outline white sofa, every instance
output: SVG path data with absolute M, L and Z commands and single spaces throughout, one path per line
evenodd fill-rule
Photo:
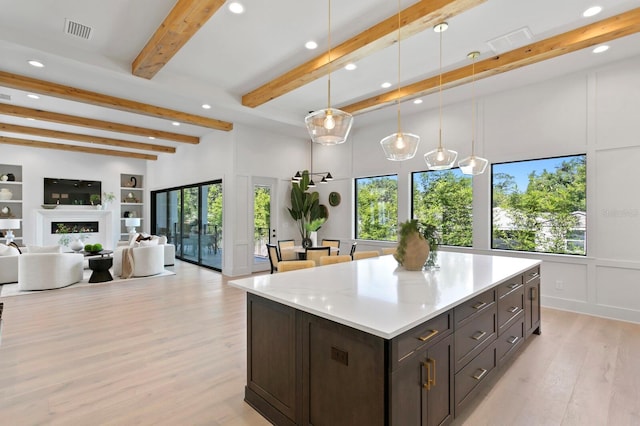
M 40 290 L 60 288 L 76 283 L 82 280 L 83 276 L 83 269 L 84 255 L 73 253 L 24 253 L 18 256 L 18 289 L 22 291 L 31 290 Z
M 2 244 L 0 244 L 0 284 L 13 283 L 18 281 L 18 266 L 19 250 L 13 247 Z
M 174 244 L 167 243 L 167 238 L 164 236 L 159 236 L 143 234 L 142 235 L 146 236 L 150 236 L 154 239 L 158 239 L 158 245 L 162 246 L 164 251 L 164 266 L 171 266 L 175 264 L 175 255 L 176 249 Z M 131 239 L 137 238 L 136 237 L 141 234 L 133 234 L 135 235 L 131 236 L 129 241 L 120 241 L 117 243 L 117 247 L 127 247 L 132 246 Z
M 133 255 L 133 277 L 141 277 L 155 275 L 164 272 L 164 247 L 161 245 L 150 245 L 152 246 L 129 247 L 132 251 Z M 127 247 L 116 247 L 113 256 L 113 268 L 114 276 L 122 277 L 123 252 Z

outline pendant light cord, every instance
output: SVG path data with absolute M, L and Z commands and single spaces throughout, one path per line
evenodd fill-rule
M 328 101 L 328 105 L 327 109 L 329 110 L 331 107 L 331 0 L 328 0 L 328 61 L 327 65 L 328 69 L 328 95 L 327 97 Z
M 441 25 L 439 33 L 439 142 L 438 149 L 441 150 L 442 148 L 442 38 L 443 28 Z
M 475 144 L 476 122 L 476 104 L 475 81 L 475 63 L 477 55 L 475 51 L 471 54 L 472 58 L 472 117 L 472 148 L 471 157 L 474 157 L 475 149 Z
M 398 0 L 398 27 L 397 38 L 398 66 L 398 72 L 397 95 L 397 100 L 396 98 L 397 108 L 398 136 L 402 135 L 401 128 L 401 108 L 400 104 L 401 96 L 401 51 L 400 45 L 401 31 L 401 21 L 400 17 L 401 9 L 401 0 Z

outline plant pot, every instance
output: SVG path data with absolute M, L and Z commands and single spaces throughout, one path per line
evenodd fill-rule
M 429 244 L 425 238 L 418 233 L 414 233 L 406 237 L 406 247 L 402 266 L 407 270 L 414 271 L 418 271 L 422 270 L 429 256 L 430 249 Z
M 317 242 L 317 233 L 315 230 L 314 232 L 310 232 L 309 237 L 311 241 L 312 245 L 310 246 L 315 247 L 319 246 L 318 245 Z

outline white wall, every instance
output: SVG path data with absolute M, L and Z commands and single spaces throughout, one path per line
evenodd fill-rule
M 0 145 L 0 163 L 22 165 L 23 181 L 23 220 L 22 225 L 23 245 L 36 244 L 35 225 L 35 210 L 40 209 L 43 202 L 43 177 L 53 177 L 71 179 L 97 180 L 102 182 L 102 192 L 113 192 L 116 196 L 116 200 L 107 207 L 112 211 L 112 219 L 113 241 L 102 244 L 106 247 L 114 247 L 120 236 L 120 173 L 146 174 L 146 160 L 140 160 L 44 149 L 34 148 L 27 148 L 9 145 Z

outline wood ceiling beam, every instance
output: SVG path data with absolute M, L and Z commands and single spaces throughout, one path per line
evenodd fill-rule
M 139 77 L 150 79 L 154 77 L 190 39 L 224 3 L 224 0 L 178 0 L 176 4 L 135 59 L 132 64 L 132 73 Z
M 141 159 L 146 160 L 157 160 L 157 155 L 137 153 L 106 149 L 55 143 L 32 140 L 15 138 L 0 136 L 0 144 L 5 144 L 23 146 L 34 148 L 52 149 L 85 153 L 112 156 Z
M 476 80 L 489 77 L 570 53 L 640 32 L 640 7 L 627 12 L 572 30 L 475 63 L 475 76 Z M 341 110 L 354 114 L 367 112 L 384 106 L 394 102 L 398 99 L 404 100 L 437 92 L 439 88 L 439 76 L 434 76 L 418 82 L 401 87 L 399 93 L 397 89 L 348 105 L 339 107 Z M 451 88 L 471 82 L 473 68 L 471 64 L 442 74 L 442 85 L 443 89 Z
M 311 60 L 289 71 L 273 80 L 242 96 L 242 105 L 249 107 L 256 107 L 296 89 L 328 74 L 329 70 L 341 68 L 350 62 L 355 62 L 396 42 L 398 26 L 398 19 L 397 14 L 384 20 L 335 47 L 331 48 L 331 67 L 329 67 L 329 52 L 325 52 Z M 401 38 L 403 39 L 432 27 L 436 24 L 459 14 L 486 1 L 487 0 L 422 0 L 401 11 L 400 15 L 401 27 Z
M 182 112 L 148 104 L 98 93 L 73 87 L 6 72 L 0 70 L 0 86 L 27 91 L 64 99 L 108 108 L 131 113 L 185 123 L 219 130 L 228 131 L 233 129 L 232 123 Z
M 122 140 L 60 131 L 38 128 L 22 126 L 4 123 L 0 123 L 0 131 L 35 136 L 45 137 L 97 144 L 114 146 L 126 148 L 166 153 L 176 153 L 175 147 L 153 144 Z
M 0 103 L 0 114 L 29 118 L 33 118 L 41 120 L 63 124 L 90 128 L 121 133 L 133 134 L 140 136 L 151 137 L 184 143 L 195 144 L 199 144 L 199 138 L 191 136 L 128 125 L 87 118 L 23 107 L 7 104 Z

